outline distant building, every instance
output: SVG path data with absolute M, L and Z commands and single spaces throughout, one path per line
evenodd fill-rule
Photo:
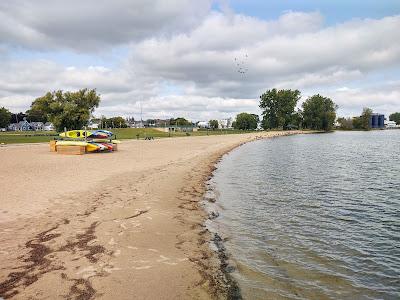
M 144 122 L 140 121 L 133 120 L 135 121 L 131 121 L 128 123 L 128 127 L 131 128 L 144 128 Z
M 99 124 L 96 122 L 89 122 L 88 127 L 88 128 L 93 129 L 99 129 Z
M 40 131 L 44 130 L 44 126 L 43 122 L 31 122 L 30 125 L 32 129 L 32 130 L 36 131 Z
M 205 121 L 199 121 L 197 124 L 198 127 L 201 128 L 210 128 L 209 122 Z
M 400 126 L 397 125 L 395 121 L 391 121 L 389 120 L 390 121 L 385 121 L 385 128 L 396 128 L 400 127 Z
M 29 131 L 33 130 L 33 129 L 30 124 L 25 118 L 24 120 L 17 123 L 13 123 L 8 126 L 8 130 L 11 131 Z
M 54 124 L 50 122 L 46 122 L 43 127 L 43 130 L 48 131 L 54 131 L 55 129 L 54 125 L 52 125 Z
M 234 127 L 232 127 L 233 121 L 233 119 L 231 118 L 226 118 L 228 119 L 224 119 L 218 120 L 218 129 L 230 129 Z
M 194 132 L 198 130 L 198 128 L 191 125 L 184 125 L 180 126 L 172 125 L 168 125 L 165 127 L 156 127 L 157 130 L 165 132 Z
M 18 131 L 19 129 L 18 123 L 11 123 L 10 125 L 9 123 L 7 130 L 10 131 Z
M 370 117 L 369 123 L 370 127 L 370 128 L 375 129 L 384 129 L 385 127 L 385 118 L 383 114 L 375 113 L 373 113 Z

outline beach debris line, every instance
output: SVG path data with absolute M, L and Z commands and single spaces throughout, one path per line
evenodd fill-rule
M 81 154 L 93 152 L 108 152 L 117 151 L 117 145 L 122 142 L 113 138 L 114 134 L 110 131 L 104 130 L 72 130 L 59 133 L 60 139 L 55 140 L 50 142 L 50 151 L 57 152 L 61 154 Z

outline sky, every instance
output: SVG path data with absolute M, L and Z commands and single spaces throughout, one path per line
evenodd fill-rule
M 312 95 L 319 94 L 329 97 L 338 105 L 338 116 L 358 116 L 364 107 L 370 107 L 376 112 L 389 114 L 400 110 L 400 0 L 373 0 L 355 1 L 333 0 L 318 1 L 292 0 L 269 1 L 241 0 L 204 0 L 200 1 L 180 0 L 69 0 L 5 0 L 0 2 L 0 104 L 13 112 L 26 111 L 34 99 L 54 90 L 77 90 L 83 88 L 95 88 L 101 96 L 101 102 L 94 115 L 119 116 L 140 118 L 140 106 L 145 118 L 168 118 L 182 116 L 195 121 L 232 117 L 241 112 L 262 113 L 258 107 L 259 95 L 271 88 L 299 89 L 303 94 L 300 103 Z

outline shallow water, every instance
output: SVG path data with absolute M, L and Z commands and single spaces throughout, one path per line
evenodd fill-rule
M 225 246 L 236 269 L 233 273 L 246 299 L 400 299 L 400 130 L 365 132 L 338 132 L 326 134 L 300 135 L 263 140 L 244 145 L 225 156 L 219 164 L 211 183 L 216 194 L 219 216 L 208 225 L 227 240 Z

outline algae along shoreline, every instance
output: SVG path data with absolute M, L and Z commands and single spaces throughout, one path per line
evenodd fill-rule
M 230 287 L 233 283 L 227 279 L 221 257 L 210 248 L 210 241 L 214 238 L 205 227 L 205 221 L 209 216 L 201 205 L 206 187 L 206 183 L 222 155 L 244 143 L 263 138 L 302 133 L 298 131 L 279 131 L 231 135 L 193 137 L 147 141 L 127 141 L 121 144 L 118 152 L 112 154 L 104 153 L 96 155 L 70 156 L 50 153 L 47 144 L 1 147 L 0 152 L 3 172 L 0 176 L 1 187 L 0 230 L 0 297 L 7 299 L 66 299 L 145 299 L 224 299 L 233 297 Z

